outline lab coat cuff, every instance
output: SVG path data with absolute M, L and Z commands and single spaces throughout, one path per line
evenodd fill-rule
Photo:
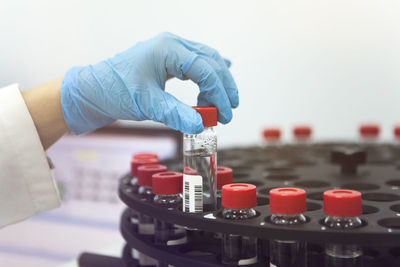
M 15 84 L 0 89 L 0 201 L 0 227 L 12 223 L 26 219 L 40 212 L 52 209 L 57 207 L 61 204 L 60 195 L 56 183 L 49 166 L 46 155 L 33 121 L 17 84 Z

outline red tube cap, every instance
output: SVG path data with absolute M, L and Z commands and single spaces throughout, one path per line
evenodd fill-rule
M 140 166 L 148 164 L 156 164 L 159 162 L 158 159 L 153 158 L 141 159 L 133 158 L 131 162 L 131 170 L 130 175 L 133 177 L 137 176 L 137 168 Z
M 198 175 L 197 171 L 193 169 L 190 167 L 187 166 L 183 168 L 185 169 L 183 170 L 184 174 L 191 175 Z
M 203 125 L 204 127 L 208 127 L 217 126 L 217 108 L 215 107 L 203 107 L 195 106 L 197 107 L 193 107 L 201 116 L 203 121 Z
M 277 141 L 279 140 L 281 136 L 281 132 L 280 129 L 276 128 L 267 128 L 263 130 L 263 136 L 265 140 L 270 141 Z
M 269 195 L 270 193 L 270 202 L 269 206 L 272 213 L 287 215 L 301 214 L 306 211 L 306 193 L 303 189 L 295 188 L 287 187 L 289 188 L 277 188 L 270 190 Z
M 400 126 L 395 126 L 394 129 L 394 135 L 396 139 L 400 139 Z
M 161 195 L 172 195 L 182 193 L 183 181 L 183 177 L 182 173 L 176 172 L 159 172 L 161 173 L 157 173 L 152 176 L 152 190 L 154 194 Z
M 154 158 L 158 160 L 159 160 L 158 155 L 154 153 L 138 153 L 134 154 L 132 158 L 135 159 L 141 159 Z
M 236 183 L 232 184 L 227 184 L 222 187 L 222 206 L 226 208 L 239 209 L 246 209 L 255 207 L 257 204 L 256 190 L 256 186 L 249 184 Z
M 220 166 L 222 167 L 217 167 L 217 190 L 221 190 L 223 186 L 227 184 L 231 184 L 233 180 L 233 176 L 232 169 L 227 167 L 224 167 Z
M 323 199 L 324 213 L 329 216 L 348 217 L 353 217 L 358 216 L 362 214 L 362 204 L 361 193 L 357 191 L 352 190 L 338 189 L 333 190 L 325 191 L 323 195 Z
M 364 124 L 360 126 L 359 131 L 360 136 L 364 138 L 376 138 L 378 137 L 380 132 L 380 128 L 379 125 L 375 124 Z
M 168 170 L 166 166 L 157 164 L 147 164 L 142 166 L 138 167 L 137 171 L 138 183 L 141 186 L 152 186 L 152 175 L 153 175 L 160 172 L 165 172 Z
M 293 132 L 294 137 L 297 139 L 308 139 L 310 138 L 312 134 L 312 130 L 310 126 L 309 126 L 303 125 L 305 126 L 298 126 L 294 127 Z

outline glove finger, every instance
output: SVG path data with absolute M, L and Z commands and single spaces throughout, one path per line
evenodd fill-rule
M 235 108 L 239 105 L 239 101 L 238 90 L 237 86 L 229 70 L 231 63 L 230 61 L 221 57 L 218 51 L 206 45 L 192 41 L 184 39 L 182 39 L 181 42 L 187 49 L 199 55 L 204 56 L 210 65 L 212 65 L 222 81 L 225 89 L 230 101 L 232 107 Z M 213 64 L 215 61 L 218 65 Z
M 202 57 L 194 53 L 192 53 L 187 59 L 185 63 L 182 66 L 182 73 L 193 81 L 197 83 L 200 89 L 200 92 L 198 96 L 198 105 L 203 106 L 213 106 L 217 107 L 218 111 L 218 120 L 224 124 L 229 122 L 232 118 L 232 112 L 231 108 L 230 101 L 220 78 L 217 74 L 213 67 Z
M 194 134 L 202 132 L 204 128 L 200 114 L 191 107 L 181 102 L 169 93 L 164 91 L 159 88 L 151 88 L 147 90 L 142 90 L 142 92 L 135 96 L 137 103 L 141 103 L 140 108 L 141 114 L 147 119 L 163 123 L 173 129 L 189 134 Z
M 223 58 L 224 61 L 227 67 L 230 68 L 231 67 L 232 63 L 229 59 L 225 58 Z

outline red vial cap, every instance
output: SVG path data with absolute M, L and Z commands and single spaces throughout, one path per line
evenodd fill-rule
M 222 187 L 222 206 L 226 208 L 239 209 L 247 209 L 255 207 L 257 204 L 256 190 L 256 186 L 251 184 L 235 183 L 233 184 L 227 184 Z
M 359 131 L 360 136 L 366 138 L 376 138 L 378 137 L 380 132 L 380 128 L 379 125 L 375 124 L 364 124 L 360 126 Z
M 133 177 L 137 176 L 137 168 L 142 165 L 151 164 L 156 164 L 159 162 L 158 159 L 153 158 L 141 159 L 133 158 L 131 162 L 131 170 L 130 175 Z
M 223 186 L 227 184 L 231 184 L 233 180 L 233 173 L 231 168 L 220 166 L 222 167 L 217 167 L 217 190 L 221 190 Z
M 138 167 L 137 171 L 138 183 L 141 186 L 152 186 L 152 176 L 157 173 L 161 172 L 165 172 L 168 170 L 166 166 L 157 164 L 151 164 L 147 165 L 148 164 Z
M 280 139 L 281 135 L 281 133 L 280 129 L 276 128 L 267 128 L 263 130 L 263 136 L 265 140 L 270 141 L 276 141 Z
M 132 158 L 135 159 L 144 159 L 153 158 L 159 160 L 158 155 L 154 153 L 137 153 L 135 154 L 134 154 Z
M 217 126 L 217 108 L 215 107 L 205 107 L 195 106 L 197 107 L 193 107 L 201 116 L 203 121 L 203 125 L 204 127 L 208 127 Z
M 348 217 L 353 217 L 358 216 L 362 214 L 362 204 L 361 193 L 357 191 L 352 190 L 338 189 L 333 190 L 325 191 L 323 195 L 323 199 L 324 213 L 329 216 Z
M 269 194 L 270 196 L 270 202 L 269 206 L 272 213 L 287 215 L 301 214 L 306 211 L 306 193 L 303 189 L 287 187 L 288 188 L 277 188 L 270 190 Z
M 183 168 L 185 169 L 183 170 L 184 174 L 191 175 L 198 175 L 197 171 L 187 166 Z
M 312 134 L 312 130 L 310 126 L 302 125 L 304 126 L 297 126 L 293 128 L 293 134 L 295 138 L 300 139 L 308 139 L 310 138 Z
M 394 135 L 396 139 L 400 139 L 400 126 L 395 126 L 394 129 Z
M 172 195 L 182 193 L 183 181 L 183 177 L 182 173 L 176 172 L 159 172 L 161 173 L 157 173 L 152 176 L 152 190 L 154 194 L 161 195 Z

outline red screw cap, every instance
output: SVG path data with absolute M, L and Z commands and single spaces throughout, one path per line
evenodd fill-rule
M 249 184 L 236 183 L 232 184 L 227 184 L 222 187 L 222 206 L 226 208 L 239 209 L 246 209 L 255 207 L 257 204 L 256 190 L 256 186 Z
M 227 184 L 231 184 L 233 180 L 233 173 L 231 168 L 220 166 L 222 167 L 217 167 L 217 190 L 221 190 L 223 186 Z
M 159 162 L 158 159 L 153 158 L 141 159 L 133 158 L 131 162 L 131 170 L 130 175 L 133 177 L 137 176 L 137 168 L 142 165 L 149 164 L 156 164 Z
M 140 186 L 152 186 L 152 175 L 153 175 L 160 172 L 165 172 L 168 170 L 166 166 L 157 164 L 154 164 L 148 165 L 147 164 L 139 167 L 138 167 L 137 171 L 138 183 Z
M 294 127 L 293 132 L 294 137 L 297 139 L 308 139 L 310 138 L 312 134 L 312 130 L 310 126 L 309 126 L 303 125 L 305 126 L 298 126 Z
M 135 159 L 144 159 L 153 158 L 159 160 L 158 155 L 154 153 L 137 153 L 135 154 L 134 154 L 132 158 Z
M 208 127 L 217 126 L 217 108 L 215 107 L 202 107 L 196 106 L 198 107 L 193 107 L 201 116 L 203 121 L 203 125 L 204 127 Z
M 270 202 L 269 206 L 272 213 L 287 215 L 301 214 L 306 211 L 306 193 L 303 189 L 295 188 L 287 187 L 289 188 L 277 188 L 270 190 Z
M 362 204 L 361 193 L 357 191 L 352 190 L 338 189 L 333 190 L 325 191 L 323 195 L 323 199 L 324 213 L 329 216 L 348 217 L 353 217 L 358 216 L 362 214 Z
M 161 195 L 172 195 L 182 193 L 183 181 L 183 177 L 182 173 L 176 172 L 159 172 L 161 173 L 157 173 L 152 176 L 152 190 L 154 194 Z
M 394 135 L 396 139 L 400 139 L 400 126 L 395 126 L 394 129 Z
M 265 140 L 270 141 L 276 141 L 280 140 L 281 134 L 281 133 L 280 129 L 276 128 L 267 128 L 263 130 L 263 136 Z
M 359 131 L 360 136 L 364 138 L 376 138 L 378 137 L 380 133 L 380 129 L 379 125 L 375 124 L 364 124 L 360 126 Z
M 183 170 L 184 174 L 191 175 L 198 175 L 197 171 L 187 166 L 183 168 L 185 169 Z

